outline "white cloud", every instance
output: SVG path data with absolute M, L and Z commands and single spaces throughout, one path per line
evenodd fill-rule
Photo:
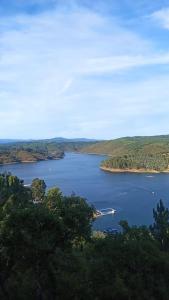
M 88 60 L 86 65 L 84 69 L 84 72 L 89 73 L 104 73 L 115 72 L 121 70 L 125 70 L 130 69 L 135 67 L 139 67 L 155 65 L 163 65 L 169 64 L 169 52 L 167 53 L 162 53 L 159 55 L 152 55 L 154 54 L 148 55 L 132 55 L 134 56 L 129 55 L 125 55 L 109 57 L 105 57 L 90 59 Z
M 159 25 L 166 29 L 169 29 L 169 8 L 165 8 L 154 12 L 151 16 L 151 17 L 154 21 L 158 22 Z
M 148 118 L 158 113 L 165 114 L 169 109 L 165 102 L 169 95 L 166 91 L 168 76 L 162 79 L 156 76 L 150 80 L 141 79 L 136 82 L 133 74 L 133 80 L 125 83 L 123 77 L 124 73 L 137 67 L 169 64 L 169 53 L 156 53 L 152 44 L 135 33 L 119 26 L 116 19 L 110 18 L 76 6 L 75 9 L 68 11 L 63 9 L 59 9 L 36 15 L 18 15 L 5 19 L 0 19 L 0 25 L 2 24 L 0 44 L 0 103 L 1 107 L 0 122 L 2 137 L 27 137 L 32 138 L 64 135 L 69 136 L 110 137 L 115 135 L 127 135 L 127 123 L 131 120 L 139 123 L 142 118 Z M 160 97 L 163 106 L 156 108 Z M 119 82 L 114 78 L 119 75 Z M 121 134 L 122 128 L 126 133 Z M 118 73 L 122 73 L 122 79 Z M 137 130 L 138 126 L 133 129 Z

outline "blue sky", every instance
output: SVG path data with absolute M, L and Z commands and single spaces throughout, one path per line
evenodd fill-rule
M 169 1 L 139 0 L 135 1 L 131 0 L 78 0 L 0 0 L 0 138 L 48 138 L 58 136 L 100 138 L 108 139 L 123 136 L 165 134 L 169 134 Z

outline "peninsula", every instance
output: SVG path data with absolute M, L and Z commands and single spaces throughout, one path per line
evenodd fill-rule
M 94 141 L 86 139 L 70 139 L 70 140 L 62 138 L 56 138 L 52 139 L 41 140 L 29 141 L 17 141 L 7 140 L 0 142 L 0 164 L 23 163 L 35 162 L 39 161 L 48 160 L 54 160 L 63 158 L 65 151 L 78 152 L 82 148 L 90 145 L 97 142 L 96 140 Z
M 64 157 L 64 152 L 60 150 L 57 149 L 53 151 L 51 151 L 48 149 L 38 149 L 36 150 L 31 148 L 27 148 L 25 149 L 21 147 L 18 147 L 17 149 L 9 147 L 10 148 L 4 149 L 0 148 L 0 164 L 22 163 L 27 163 L 40 161 L 47 160 L 51 160 L 60 159 Z
M 169 172 L 169 135 L 163 135 L 161 136 L 152 136 L 140 137 L 142 136 L 120 138 L 108 141 L 100 142 L 82 149 L 82 152 L 90 153 L 103 154 L 108 156 L 108 158 L 102 162 L 100 168 L 105 171 L 117 173 L 118 172 L 148 173 Z
M 137 169 L 131 168 L 133 169 L 122 168 L 124 169 L 117 168 L 113 168 L 107 167 L 103 165 L 102 166 L 101 164 L 100 169 L 107 172 L 116 173 L 153 173 L 151 174 L 156 173 L 169 173 L 169 169 L 161 171 L 159 171 L 151 169 L 148 169 L 144 168 L 146 169 L 141 168 Z

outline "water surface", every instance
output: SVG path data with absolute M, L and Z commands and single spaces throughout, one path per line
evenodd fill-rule
M 73 192 L 84 197 L 98 209 L 111 207 L 117 210 L 116 214 L 114 216 L 110 215 L 98 218 L 94 225 L 95 228 L 102 230 L 110 226 L 118 229 L 118 222 L 121 220 L 128 220 L 129 224 L 134 224 L 138 225 L 145 224 L 150 224 L 152 221 L 152 211 L 159 199 L 163 199 L 165 204 L 169 207 L 169 174 L 155 174 L 117 173 L 111 173 L 105 172 L 99 169 L 99 163 L 106 157 L 102 156 L 82 154 L 66 153 L 65 158 L 60 160 L 45 161 L 34 163 L 28 163 L 0 166 L 0 172 L 9 171 L 21 178 L 25 180 L 25 184 L 31 183 L 32 179 L 37 177 L 44 179 L 48 187 L 58 186 L 67 196 Z

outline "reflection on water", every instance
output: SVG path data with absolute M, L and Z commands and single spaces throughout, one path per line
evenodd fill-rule
M 165 204 L 169 206 L 169 174 L 152 174 L 122 173 L 117 174 L 101 171 L 99 168 L 99 163 L 106 157 L 102 156 L 82 154 L 67 153 L 64 159 L 51 161 L 47 161 L 35 163 L 0 166 L 0 172 L 9 171 L 24 179 L 26 184 L 30 184 L 33 178 L 38 177 L 44 179 L 48 187 L 57 186 L 66 194 L 70 194 L 74 192 L 79 195 L 84 197 L 98 209 L 102 209 L 108 207 L 114 208 L 117 212 L 113 215 L 109 215 L 98 218 L 93 226 L 98 229 L 103 229 L 110 226 L 117 228 L 119 220 L 128 220 L 130 224 L 150 224 L 152 221 L 152 210 L 160 198 L 163 199 Z

